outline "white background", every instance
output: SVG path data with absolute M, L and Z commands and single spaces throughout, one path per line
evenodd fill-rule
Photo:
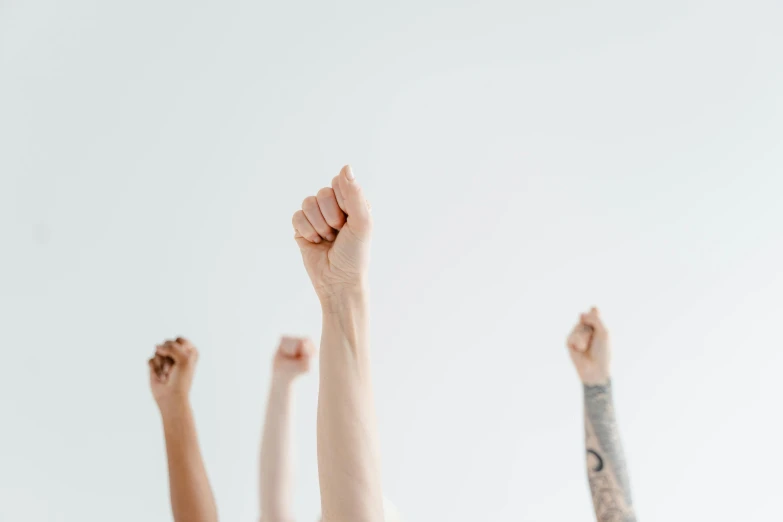
M 224 521 L 256 520 L 258 442 L 273 349 L 280 333 L 319 335 L 320 314 L 292 237 L 290 217 L 305 196 L 313 194 L 350 161 L 371 199 L 377 224 L 372 268 L 373 358 L 387 494 L 409 521 L 587 521 L 593 519 L 584 470 L 580 387 L 563 342 L 579 312 L 597 303 L 614 334 L 617 407 L 639 516 L 642 521 L 763 521 L 783 519 L 781 368 L 783 177 L 783 6 L 778 2 L 578 1 L 357 3 L 0 1 L 0 521 L 170 521 L 164 450 L 159 418 L 147 386 L 146 359 L 165 336 L 188 335 L 203 351 L 192 398 L 206 462 Z M 298 383 L 296 512 L 302 522 L 316 519 L 319 510 L 314 434 L 317 375 Z

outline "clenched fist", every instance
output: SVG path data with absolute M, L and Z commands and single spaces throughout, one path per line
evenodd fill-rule
M 596 308 L 592 308 L 588 313 L 581 314 L 579 322 L 572 331 L 567 340 L 570 355 L 582 382 L 586 385 L 606 385 L 610 378 L 610 345 L 608 332 L 603 323 Z
M 345 293 L 363 289 L 366 282 L 369 260 L 369 252 L 372 224 L 369 206 L 350 166 L 345 166 L 332 181 L 331 187 L 321 189 L 316 195 L 305 199 L 300 210 L 295 213 L 292 220 L 295 231 L 295 238 L 300 248 L 306 269 L 317 294 L 322 300 L 340 296 Z
M 311 340 L 306 338 L 286 337 L 282 337 L 274 357 L 273 364 L 273 369 L 276 375 L 286 378 L 292 379 L 308 372 L 317 354 L 317 350 L 314 344 Z
M 187 404 L 198 357 L 198 350 L 186 339 L 180 337 L 174 340 L 169 340 L 156 347 L 156 353 L 148 362 L 150 369 L 150 384 L 154 398 L 161 409 L 172 404 Z

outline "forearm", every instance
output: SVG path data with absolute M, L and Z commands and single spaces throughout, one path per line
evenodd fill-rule
M 216 506 L 201 455 L 192 411 L 189 405 L 182 404 L 162 410 L 162 414 L 168 461 L 171 503 L 175 522 L 216 522 L 218 519 Z
M 604 385 L 584 385 L 585 422 L 587 465 L 587 471 L 594 507 L 598 521 L 636 522 L 633 506 L 627 467 L 615 416 L 611 382 Z
M 262 522 L 287 522 L 293 520 L 291 495 L 293 482 L 291 446 L 291 415 L 293 395 L 292 382 L 290 378 L 273 375 L 269 396 L 262 438 L 260 457 L 260 482 L 261 516 Z
M 324 310 L 320 370 L 320 390 L 317 421 L 318 429 L 318 457 L 324 522 L 383 522 L 383 503 L 381 487 L 376 426 L 370 372 L 369 345 L 369 318 L 365 292 L 346 299 L 324 303 Z

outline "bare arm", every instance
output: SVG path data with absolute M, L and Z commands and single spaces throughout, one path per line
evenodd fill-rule
M 311 362 L 315 355 L 314 347 L 310 339 L 283 337 L 276 352 L 273 364 L 272 384 L 270 388 L 260 452 L 260 482 L 261 522 L 292 522 L 293 461 L 291 433 L 293 401 L 293 383 L 297 377 L 309 371 Z
M 291 423 L 291 414 L 293 394 L 292 381 L 275 376 L 272 380 L 267 406 L 266 417 L 263 431 L 260 456 L 260 483 L 261 517 L 262 522 L 288 522 L 293 520 L 292 509 L 292 486 Z
M 320 371 L 321 375 L 318 411 L 318 456 L 324 521 L 364 521 L 371 522 L 383 520 L 383 501 L 381 488 L 377 437 L 370 372 L 368 332 L 368 313 L 364 294 L 328 305 L 324 313 L 322 338 Z
M 372 222 L 368 205 L 350 167 L 344 167 L 332 181 L 332 186 L 319 191 L 316 197 L 307 197 L 293 218 L 295 237 L 301 251 L 305 267 L 322 305 L 323 315 L 320 373 L 320 390 L 317 421 L 319 474 L 323 517 L 324 522 L 383 522 L 384 518 L 377 436 L 370 373 L 369 330 L 369 313 L 367 301 L 367 278 Z
M 172 509 L 175 522 L 216 522 L 218 519 L 216 506 L 203 462 L 198 442 L 193 415 L 190 406 L 184 404 L 166 411 L 163 415 L 163 422 L 166 444 Z
M 620 440 L 615 414 L 610 375 L 611 352 L 608 332 L 601 319 L 597 309 L 593 308 L 589 313 L 582 314 L 579 322 L 572 332 L 567 342 L 572 360 L 583 383 L 587 472 L 596 517 L 599 522 L 637 522 L 631 497 L 631 491 L 625 457 Z
M 186 340 L 180 338 L 175 341 L 169 341 L 158 347 L 156 357 L 150 361 L 151 371 L 150 377 L 154 395 L 159 406 L 163 423 L 168 463 L 171 503 L 175 522 L 217 522 L 218 518 L 216 506 L 201 454 L 192 410 L 189 401 L 189 391 L 198 356 L 197 350 Z M 172 362 L 165 371 L 162 358 L 169 358 Z

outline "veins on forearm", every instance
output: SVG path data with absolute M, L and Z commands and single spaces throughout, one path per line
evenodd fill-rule
M 626 462 L 619 436 L 613 405 L 611 383 L 604 385 L 584 385 L 585 409 L 585 418 L 588 476 L 594 505 L 599 522 L 635 522 L 636 518 L 633 512 L 631 494 Z

